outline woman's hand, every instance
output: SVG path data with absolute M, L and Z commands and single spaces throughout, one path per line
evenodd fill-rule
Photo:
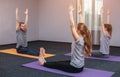
M 74 10 L 73 6 L 71 4 L 69 7 L 69 13 L 72 13 Z
M 27 15 L 28 15 L 28 9 L 25 10 L 27 11 L 23 12 Z

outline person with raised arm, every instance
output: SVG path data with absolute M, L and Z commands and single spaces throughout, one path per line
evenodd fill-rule
M 38 56 L 39 56 L 40 52 L 40 50 L 38 50 L 28 47 L 27 39 L 27 35 L 28 21 L 28 9 L 26 9 L 25 13 L 24 11 L 25 15 L 25 22 L 21 22 L 18 15 L 18 8 L 16 8 L 16 38 L 17 42 L 16 49 L 18 53 L 27 54 Z
M 100 46 L 100 51 L 96 51 L 94 52 L 93 50 L 92 55 L 92 56 L 97 57 L 108 58 L 110 53 L 110 42 L 112 35 L 112 25 L 110 23 L 110 11 L 111 10 L 107 9 L 107 23 L 104 22 L 103 17 L 104 11 L 103 10 L 103 6 L 101 9 L 101 33 Z
M 83 22 L 80 22 L 79 25 L 78 23 L 76 28 L 75 25 L 73 17 L 73 13 L 74 9 L 72 5 L 69 8 L 70 25 L 71 33 L 74 39 L 74 40 L 71 47 L 71 51 L 72 55 L 71 56 L 71 60 L 67 61 L 61 61 L 51 62 L 47 62 L 44 57 L 45 53 L 45 49 L 43 48 L 42 47 L 40 52 L 44 54 L 40 54 L 39 59 L 39 61 L 40 65 L 41 65 L 48 68 L 58 69 L 63 71 L 71 73 L 75 73 L 82 72 L 84 68 L 85 62 L 85 56 L 87 56 L 91 55 L 92 46 L 91 41 L 91 34 L 87 27 L 86 26 Z M 79 14 L 81 17 L 82 19 L 81 12 L 82 14 L 81 9 L 81 7 L 79 13 Z

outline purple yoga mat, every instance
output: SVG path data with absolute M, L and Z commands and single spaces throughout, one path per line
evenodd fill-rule
M 84 68 L 83 72 L 79 73 L 69 73 L 55 69 L 48 68 L 41 66 L 40 66 L 38 61 L 34 61 L 36 62 L 33 62 L 21 65 L 23 66 L 35 69 L 40 70 L 41 70 L 53 73 L 60 74 L 68 76 L 81 77 L 111 77 L 114 73 L 115 72 L 110 72 L 106 71 L 93 69 L 85 68 Z
M 118 56 L 109 56 L 108 58 L 104 58 L 94 57 L 89 57 L 87 58 L 94 59 L 105 60 L 109 61 L 113 61 L 120 62 L 120 57 Z M 68 54 L 64 54 L 67 56 L 71 56 L 71 53 L 66 53 Z

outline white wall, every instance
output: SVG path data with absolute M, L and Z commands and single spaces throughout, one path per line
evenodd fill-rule
M 38 19 L 39 19 L 38 16 L 39 12 L 38 14 L 39 11 L 38 10 L 39 6 L 38 8 L 39 5 L 38 0 L 0 0 L 0 45 L 14 43 L 16 43 L 16 38 L 15 23 L 16 25 L 15 20 L 15 8 L 18 7 L 20 11 L 19 15 L 22 21 L 23 21 L 25 17 L 24 12 L 24 11 L 27 7 L 29 10 L 29 21 L 28 25 L 29 23 L 28 32 L 28 39 L 29 41 L 34 40 L 39 40 L 39 36 L 38 36 L 39 34 L 38 33 L 39 31 L 38 26 L 39 28 L 38 24 L 39 26 Z
M 68 11 L 69 12 L 68 8 L 72 0 L 40 0 L 39 3 L 39 36 L 40 40 L 54 41 L 65 42 L 71 42 L 73 39 L 71 35 L 69 24 L 69 15 Z M 74 4 L 76 3 L 75 1 Z
M 104 8 L 110 8 L 111 12 L 111 18 L 110 23 L 112 24 L 113 30 L 113 34 L 111 42 L 112 47 L 113 46 L 120 46 L 120 0 L 104 0 Z
M 26 7 L 28 7 L 30 12 L 29 22 L 28 36 L 28 40 L 30 41 L 35 40 L 41 40 L 54 41 L 67 42 L 71 42 L 73 39 L 71 35 L 70 29 L 69 27 L 69 23 L 68 8 L 69 4 L 74 0 L 0 0 L 0 45 L 5 44 L 15 43 L 16 41 L 15 24 L 15 9 L 17 6 L 20 10 L 20 12 L 19 14 L 22 20 L 24 20 L 24 15 L 23 13 Z M 119 31 L 120 33 L 120 25 L 119 21 L 120 15 L 119 16 L 120 12 L 119 7 L 120 0 L 104 0 L 104 7 L 106 8 L 110 8 L 112 13 L 111 14 L 111 21 L 110 21 L 113 27 L 113 36 L 111 41 L 111 45 L 114 46 L 120 46 L 120 42 L 119 40 L 120 36 Z M 74 2 L 74 6 L 75 8 L 75 3 L 77 2 Z M 76 19 L 76 15 L 75 18 Z M 76 20 L 74 21 L 76 22 Z
M 71 42 L 73 40 L 70 32 L 69 24 L 68 7 L 72 0 L 39 0 L 39 39 L 42 40 L 54 41 L 67 42 Z M 104 0 L 104 8 L 110 7 L 108 8 L 110 8 L 112 13 L 111 16 L 111 21 L 110 21 L 113 27 L 113 36 L 111 41 L 111 45 L 114 46 L 120 46 L 120 40 L 119 42 L 120 36 L 120 25 L 119 21 L 120 15 L 119 16 L 120 12 L 119 6 L 120 0 Z M 74 4 L 75 6 L 75 3 Z

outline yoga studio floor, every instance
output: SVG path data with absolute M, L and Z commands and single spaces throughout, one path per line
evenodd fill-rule
M 37 61 L 37 59 L 24 57 L 20 56 L 14 55 L 9 54 L 0 52 L 0 77 L 68 77 L 70 76 L 59 74 L 53 73 L 40 70 L 24 67 L 21 65 L 32 62 Z M 70 56 L 66 56 L 63 54 L 70 53 L 70 49 L 71 45 L 68 43 L 62 43 L 42 41 L 35 41 L 33 42 L 29 42 L 29 47 L 36 48 L 34 49 L 39 49 L 39 47 L 44 47 L 46 49 L 46 53 L 53 54 L 55 54 L 55 56 L 50 57 L 46 58 L 46 60 L 51 61 L 57 61 L 66 60 L 70 60 Z M 87 68 L 99 70 L 111 72 L 113 72 L 115 73 L 111 76 L 114 77 L 120 77 L 120 60 L 118 61 L 103 60 L 97 59 L 86 58 L 85 62 L 86 64 L 85 63 L 85 68 Z M 110 51 L 110 55 L 113 56 L 115 56 L 120 57 L 120 48 L 118 47 L 111 47 Z M 8 49 L 15 48 L 15 44 L 11 44 L 13 45 L 4 45 L 0 46 L 0 50 L 4 50 Z M 93 46 L 94 51 L 95 50 L 99 49 L 99 46 Z M 86 75 L 86 77 L 91 77 L 88 75 Z

